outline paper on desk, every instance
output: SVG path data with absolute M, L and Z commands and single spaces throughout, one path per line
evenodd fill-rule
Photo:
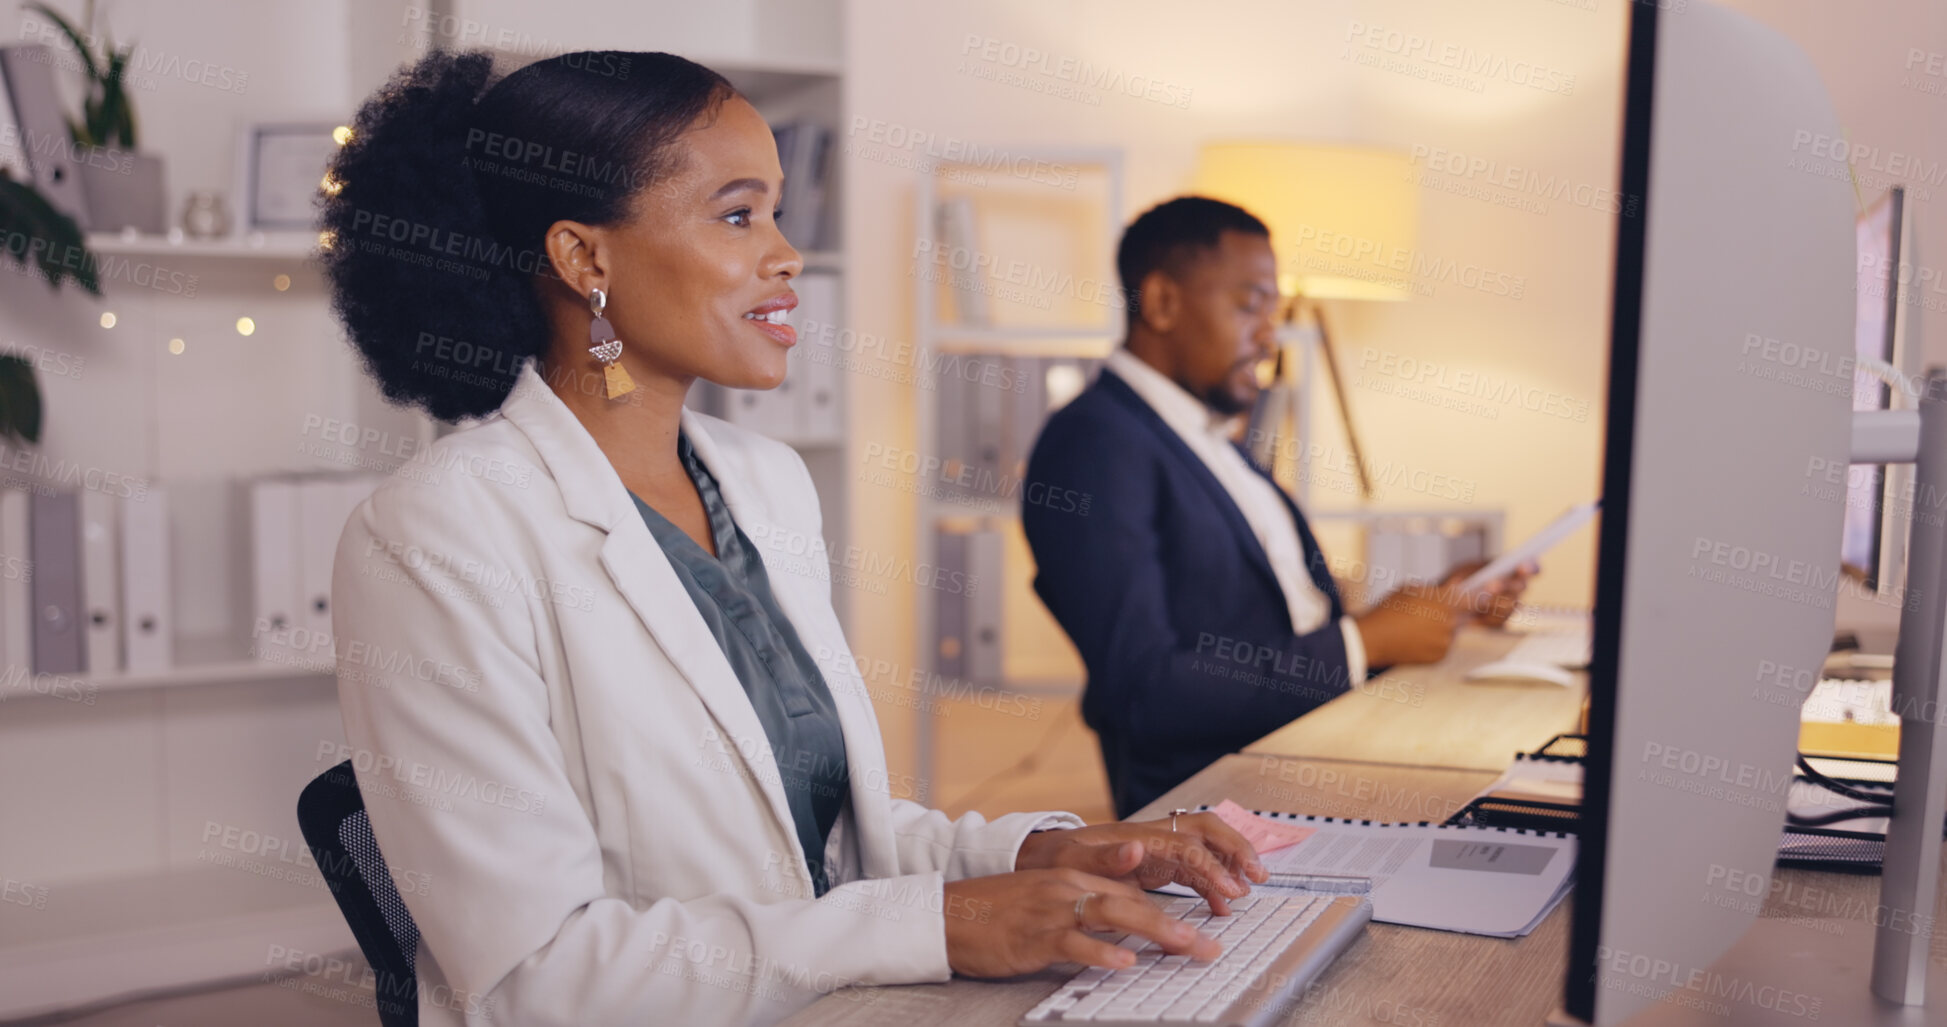
M 1576 838 L 1559 834 L 1405 823 L 1368 823 L 1324 818 L 1277 816 L 1265 818 L 1280 826 L 1312 827 L 1306 839 L 1261 860 L 1271 873 L 1369 877 L 1373 882 L 1374 921 L 1498 937 L 1525 937 L 1557 905 L 1570 888 L 1576 853 Z M 1168 885 L 1160 890 L 1177 895 L 1195 892 Z M 1267 884 L 1256 888 L 1283 891 Z
M 1500 578 L 1504 577 L 1521 565 L 1535 561 L 1544 553 L 1593 518 L 1600 506 L 1600 499 L 1573 507 L 1519 545 L 1507 551 L 1467 578 L 1460 585 L 1461 591 L 1475 591 Z
M 1518 756 L 1503 775 L 1484 789 L 1477 798 L 1489 796 L 1576 805 L 1582 801 L 1582 764 L 1563 761 L 1534 759 Z
M 1236 830 L 1250 842 L 1259 856 L 1305 841 L 1316 829 L 1259 817 L 1227 798 L 1211 809 L 1224 822 Z

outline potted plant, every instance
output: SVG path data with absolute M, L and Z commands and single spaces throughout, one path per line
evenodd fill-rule
M 94 256 L 86 251 L 83 234 L 73 220 L 52 207 L 33 185 L 14 180 L 6 170 L 0 167 L 0 238 L 45 240 L 50 244 L 40 248 L 0 246 L 0 251 L 25 268 L 31 263 L 54 289 L 67 280 L 94 296 L 100 293 Z M 37 443 L 41 434 L 42 406 L 33 364 L 23 356 L 0 354 L 0 444 Z
M 77 168 L 92 230 L 111 231 L 132 227 L 142 232 L 160 234 L 167 224 L 161 158 L 138 153 L 135 114 L 125 85 L 133 44 L 118 50 L 103 36 L 99 55 L 85 36 L 63 16 L 43 2 L 24 5 L 49 20 L 71 41 L 88 79 L 80 118 L 69 118 L 70 133 L 79 150 Z M 94 2 L 90 0 L 84 6 L 84 21 L 94 29 Z

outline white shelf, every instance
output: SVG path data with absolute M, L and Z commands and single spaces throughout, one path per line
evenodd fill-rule
M 258 260 L 283 262 L 308 261 L 316 254 L 318 237 L 316 232 L 280 232 L 216 239 L 185 239 L 174 243 L 167 236 L 108 233 L 90 233 L 86 238 L 86 246 L 97 255 L 210 260 Z
M 727 78 L 737 90 L 754 104 L 761 106 L 771 100 L 792 95 L 814 87 L 838 84 L 844 70 L 842 62 L 811 59 L 764 60 L 758 63 L 745 58 L 712 59 L 706 56 L 691 55 L 697 60 Z
M 947 319 L 955 307 L 943 304 L 939 276 L 916 275 L 912 277 L 916 346 L 922 362 L 946 354 L 1023 358 L 1098 359 L 1108 357 L 1124 336 L 1120 312 L 1078 312 L 1068 323 L 971 325 Z M 921 489 L 918 502 L 922 526 L 918 544 L 920 562 L 938 564 L 938 528 L 970 523 L 994 527 L 1018 525 L 1018 503 L 997 497 L 974 497 L 974 506 L 948 500 L 945 490 Z M 1100 217 L 1087 219 L 1101 228 L 1100 253 L 1115 253 L 1123 214 L 1122 154 L 1117 148 L 1037 147 L 1012 154 L 1059 164 L 1098 167 L 1103 173 Z M 936 225 L 940 193 L 974 196 L 980 190 L 944 184 L 936 174 L 918 179 L 912 223 L 922 238 Z M 939 418 L 940 398 L 933 390 L 921 390 L 915 395 L 918 453 L 944 456 Z M 939 612 L 931 602 L 921 602 L 916 611 L 914 666 L 938 671 Z M 915 747 L 919 774 L 924 778 L 937 772 L 939 718 L 917 715 Z M 1079 694 L 1079 680 L 1039 678 L 1003 679 L 1003 687 L 1032 695 L 1065 697 Z M 1009 193 L 1042 186 L 1022 180 L 1011 183 L 996 175 L 992 190 Z M 1112 280 L 1112 265 L 1083 270 L 1105 281 Z M 1010 642 L 1005 624 L 1001 628 L 1002 653 Z M 1077 203 L 1098 202 L 1078 195 Z M 1036 206 L 1047 201 L 1037 194 Z
M 1377 520 L 1422 518 L 1431 519 L 1478 517 L 1482 511 L 1477 507 L 1449 507 L 1403 507 L 1395 508 L 1373 507 L 1343 507 L 1314 509 L 1308 508 L 1304 511 L 1309 521 L 1348 521 L 1363 523 Z
M 269 957 L 279 947 L 295 953 L 325 955 L 356 950 L 355 942 L 329 891 L 313 869 L 307 881 L 278 880 L 235 868 L 195 865 L 187 868 L 113 880 L 49 885 L 44 909 L 10 905 L 0 915 L 0 1020 L 9 1020 L 231 981 L 261 978 L 282 968 Z
M 22 675 L 0 683 L 7 699 L 25 699 L 37 696 L 72 699 L 78 694 L 136 691 L 145 689 L 260 682 L 271 684 L 334 678 L 336 668 L 330 657 L 306 661 L 280 654 L 275 661 L 252 658 L 245 643 L 229 637 L 178 637 L 174 649 L 180 663 L 160 670 L 132 672 L 126 671 L 70 675 Z
M 239 659 L 182 665 L 148 672 L 121 672 L 89 677 L 85 681 L 102 692 L 245 682 L 277 682 L 334 677 L 335 669 L 331 663 L 303 664 L 276 663 L 249 659 Z
M 1045 676 L 1030 676 L 1011 678 L 1003 676 L 998 685 L 1007 690 L 1023 694 L 1057 698 L 1080 697 L 1085 682 L 1077 678 L 1066 676 L 1051 677 Z
M 1075 357 L 1097 359 L 1106 357 L 1120 340 L 1122 332 L 1114 329 L 1093 327 L 1074 328 L 1025 326 L 994 328 L 975 328 L 940 324 L 933 329 L 932 337 L 938 349 L 947 352 L 1043 357 Z

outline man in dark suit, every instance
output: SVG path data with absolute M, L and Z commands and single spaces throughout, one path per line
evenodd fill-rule
M 1261 390 L 1255 369 L 1273 354 L 1280 296 L 1267 228 L 1242 208 L 1206 198 L 1182 197 L 1150 209 L 1128 227 L 1118 248 L 1118 271 L 1129 302 L 1126 339 L 1090 388 L 1048 420 L 1030 456 L 1022 495 L 1087 494 L 1086 515 L 1049 504 L 1024 503 L 1022 521 L 1037 564 L 1035 590 L 1078 648 L 1088 671 L 1083 717 L 1099 736 L 1118 815 L 1126 816 L 1215 760 L 1363 682 L 1370 667 L 1437 661 L 1445 655 L 1468 602 L 1451 588 L 1400 588 L 1361 616 L 1347 616 L 1323 556 L 1296 504 L 1232 439 L 1235 419 L 1253 406 Z M 1504 620 L 1524 582 L 1519 576 L 1504 583 L 1490 620 Z

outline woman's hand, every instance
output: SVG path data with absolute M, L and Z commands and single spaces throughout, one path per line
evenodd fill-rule
M 1168 917 L 1136 887 L 1070 868 L 1032 870 L 952 881 L 944 885 L 946 949 L 952 971 L 971 977 L 1001 977 L 1033 972 L 1057 963 L 1072 962 L 1114 969 L 1126 968 L 1135 961 L 1135 953 L 1084 931 L 1131 933 L 1157 942 L 1166 952 L 1213 960 L 1221 951 L 1218 943 L 1185 922 Z M 1084 921 L 1077 922 L 1077 899 L 1094 892 L 1082 907 Z
M 1064 866 L 1147 889 L 1173 882 L 1191 887 L 1204 897 L 1216 915 L 1230 915 L 1227 899 L 1244 897 L 1251 882 L 1263 883 L 1268 877 L 1249 841 L 1213 813 L 1178 815 L 1174 825 L 1167 819 L 1030 833 L 1017 854 L 1016 870 Z

